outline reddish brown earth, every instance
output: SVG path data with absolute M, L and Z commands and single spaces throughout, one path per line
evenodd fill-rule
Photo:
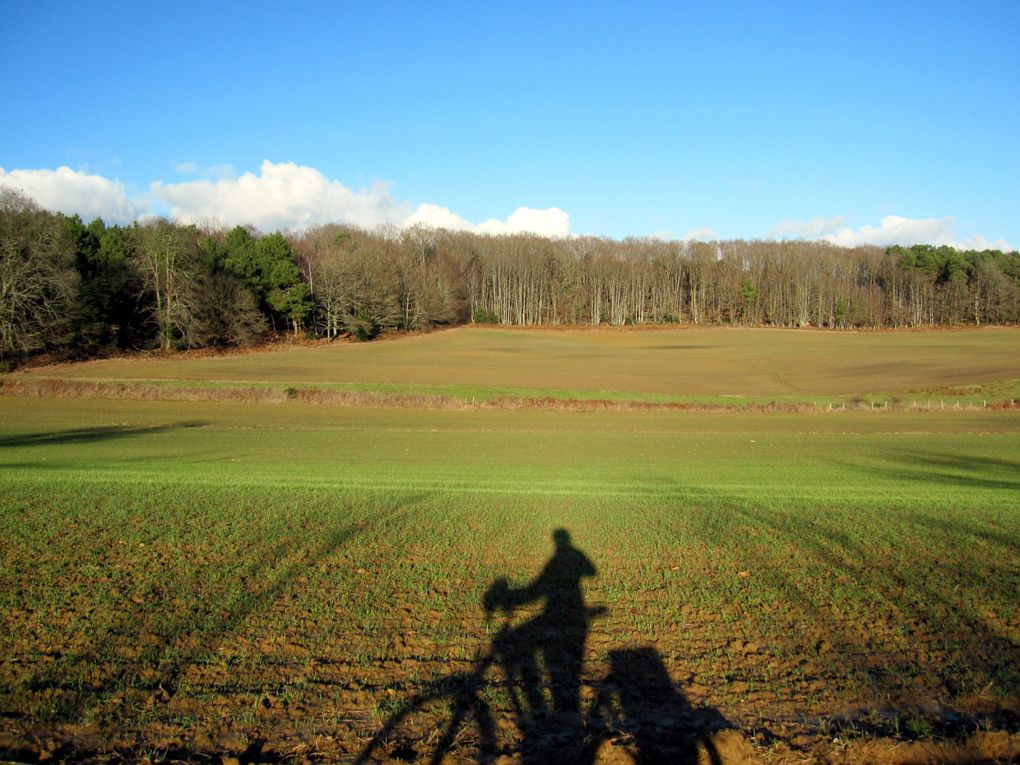
M 1017 700 L 988 692 L 957 698 L 949 712 L 938 679 L 941 637 L 922 625 L 911 638 L 913 675 L 866 688 L 843 686 L 848 661 L 889 665 L 888 636 L 879 620 L 870 639 L 863 625 L 844 624 L 836 633 L 790 631 L 786 645 L 761 646 L 738 638 L 717 646 L 718 622 L 687 613 L 683 632 L 635 645 L 627 613 L 613 612 L 594 619 L 587 641 L 578 715 L 559 716 L 548 709 L 552 673 L 547 665 L 539 683 L 547 712 L 523 720 L 507 701 L 510 685 L 498 659 L 478 677 L 473 653 L 492 642 L 494 626 L 478 613 L 423 611 L 409 592 L 375 633 L 389 636 L 383 645 L 369 634 L 347 633 L 322 642 L 322 624 L 309 614 L 286 619 L 292 626 L 277 634 L 258 633 L 257 619 L 207 647 L 185 628 L 174 648 L 180 662 L 167 666 L 142 658 L 145 647 L 158 639 L 145 624 L 134 624 L 135 634 L 106 634 L 118 644 L 119 667 L 95 665 L 89 634 L 74 624 L 88 615 L 67 613 L 63 623 L 72 634 L 29 645 L 32 614 L 6 613 L 8 627 L 27 630 L 25 640 L 0 664 L 2 685 L 27 689 L 20 699 L 5 698 L 0 723 L 0 755 L 18 762 L 94 761 L 307 762 L 354 761 L 427 762 L 438 746 L 448 762 L 495 761 L 734 763 L 955 763 L 1020 761 Z M 418 635 L 420 620 L 453 620 L 463 636 L 451 645 Z M 45 711 L 56 707 L 78 722 L 45 721 Z M 445 744 L 442 739 L 458 708 L 466 714 Z M 488 735 L 478 722 L 487 704 L 492 730 Z M 129 683 L 114 683 L 123 672 L 135 673 Z M 457 645 L 465 658 L 448 658 Z M 271 608 L 289 610 L 287 598 Z M 765 668 L 774 682 L 759 682 Z

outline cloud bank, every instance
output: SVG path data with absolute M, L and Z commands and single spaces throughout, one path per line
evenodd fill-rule
M 401 228 L 420 223 L 437 228 L 495 235 L 527 232 L 558 239 L 573 236 L 569 213 L 557 207 L 538 209 L 521 205 L 504 219 L 491 218 L 475 224 L 442 205 L 430 203 L 413 204 L 396 199 L 389 185 L 381 182 L 357 191 L 311 167 L 265 160 L 257 171 L 239 174 L 224 164 L 203 170 L 190 161 L 177 165 L 178 173 L 199 178 L 177 181 L 154 180 L 144 193 L 130 195 L 121 181 L 63 166 L 56 169 L 0 169 L 0 185 L 24 192 L 43 208 L 123 224 L 154 214 L 166 214 L 184 221 L 203 223 L 213 221 L 227 226 L 250 225 L 263 231 L 300 230 L 327 223 L 341 223 L 372 229 L 384 224 Z M 808 221 L 782 220 L 767 233 L 770 238 L 822 239 L 843 247 L 921 243 L 946 244 L 968 249 L 1014 249 L 1003 239 L 990 240 L 978 233 L 960 234 L 952 217 L 914 219 L 889 214 L 876 225 L 848 226 L 847 216 L 819 217 Z M 712 229 L 695 229 L 684 234 L 683 240 L 715 238 Z
M 431 204 L 421 204 L 407 220 L 406 225 L 422 223 L 433 227 L 495 235 L 521 233 L 531 233 L 554 238 L 565 238 L 571 236 L 569 216 L 566 212 L 558 208 L 537 209 L 526 207 L 519 207 L 505 220 L 489 219 L 479 224 L 472 224 L 454 213 L 449 208 Z
M 263 231 L 282 229 L 304 229 L 317 225 L 336 222 L 374 228 L 382 224 L 398 222 L 407 215 L 406 208 L 394 198 L 388 186 L 380 183 L 360 191 L 351 190 L 339 182 L 329 179 L 316 169 L 289 163 L 275 163 L 263 161 L 258 174 L 246 172 L 237 177 L 224 177 L 172 183 L 157 181 L 150 185 L 150 197 L 168 207 L 171 217 L 188 221 L 213 219 L 229 225 L 250 224 Z
M 204 178 L 174 182 L 159 180 L 151 183 L 147 192 L 131 197 L 121 182 L 63 167 L 56 170 L 32 169 L 6 171 L 0 167 L 0 184 L 23 192 L 44 208 L 69 214 L 78 213 L 87 221 L 99 217 L 114 223 L 125 223 L 150 215 L 165 213 L 176 219 L 191 222 L 215 221 L 228 226 L 251 225 L 263 231 L 300 230 L 327 223 L 343 223 L 369 229 L 388 224 L 402 228 L 419 222 L 435 227 L 489 234 L 533 233 L 550 237 L 571 236 L 569 214 L 556 207 L 541 209 L 520 206 L 504 220 L 489 219 L 475 225 L 445 207 L 425 202 L 415 207 L 396 198 L 387 183 L 377 183 L 363 190 L 353 190 L 311 167 L 265 160 L 257 173 L 246 172 L 239 175 L 223 165 L 202 171 L 194 162 L 179 163 L 175 170 L 184 175 L 203 174 Z
M 983 250 L 988 249 L 1010 250 L 1015 249 L 1002 238 L 991 241 L 977 233 L 961 237 L 956 230 L 954 217 L 916 219 L 890 215 L 882 218 L 878 226 L 865 225 L 855 229 L 844 224 L 847 216 L 821 217 L 807 221 L 783 220 L 768 233 L 770 237 L 782 239 L 790 238 L 821 239 L 843 247 L 854 247 L 864 245 L 874 245 L 884 247 L 894 245 L 910 245 L 921 243 L 936 245 L 948 245 L 963 249 Z
M 24 193 L 42 208 L 70 215 L 77 213 L 85 220 L 101 217 L 112 222 L 124 224 L 148 214 L 148 203 L 143 199 L 130 199 L 124 185 L 119 181 L 61 166 L 55 170 L 43 169 L 13 170 L 7 171 L 0 167 L 0 185 Z

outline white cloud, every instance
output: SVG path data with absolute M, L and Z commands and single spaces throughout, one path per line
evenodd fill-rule
M 328 178 L 315 168 L 289 163 L 274 163 L 267 160 L 262 163 L 259 174 L 247 172 L 237 177 L 227 165 L 207 168 L 206 179 L 176 183 L 154 182 L 150 188 L 152 197 L 168 206 L 173 217 L 191 221 L 217 220 L 228 225 L 250 224 L 264 231 L 283 229 L 298 230 L 325 223 L 340 222 L 371 229 L 387 224 L 402 227 L 423 223 L 434 227 L 494 234 L 507 234 L 529 232 L 551 237 L 570 236 L 569 215 L 559 208 L 537 209 L 519 207 L 504 221 L 493 219 L 475 225 L 443 206 L 427 203 L 420 204 L 412 213 L 409 205 L 395 199 L 387 184 L 377 183 L 367 189 L 356 191 Z
M 774 226 L 769 235 L 778 238 L 792 238 L 821 239 L 843 247 L 870 245 L 880 246 L 924 244 L 947 245 L 965 249 L 1012 249 L 1011 245 L 1003 239 L 989 241 L 979 234 L 962 237 L 955 231 L 955 221 L 952 217 L 917 219 L 890 215 L 882 218 L 878 226 L 866 225 L 856 229 L 843 224 L 847 217 L 817 218 L 806 222 L 791 220 L 785 220 Z
M 403 222 L 406 227 L 420 223 L 436 228 L 442 228 L 453 231 L 473 231 L 475 226 L 451 211 L 448 207 L 425 203 L 418 206 L 414 213 Z
M 991 241 L 988 240 L 979 234 L 973 234 L 973 235 L 957 243 L 956 246 L 964 249 L 979 250 L 992 250 L 1011 251 L 1016 249 L 1012 244 L 1001 238 Z
M 715 233 L 713 229 L 706 227 L 702 227 L 693 229 L 685 233 L 681 239 L 683 241 L 710 241 L 715 237 Z
M 40 207 L 70 215 L 77 213 L 86 221 L 101 217 L 112 223 L 127 223 L 147 213 L 148 203 L 144 198 L 134 199 L 128 197 L 123 183 L 99 175 L 73 170 L 64 165 L 55 170 L 43 169 L 15 169 L 7 172 L 0 166 L 0 184 L 21 192 L 34 200 Z
M 492 235 L 530 233 L 553 238 L 565 238 L 571 236 L 569 216 L 566 212 L 558 208 L 536 209 L 525 207 L 519 207 L 505 220 L 489 219 L 479 224 L 474 224 L 454 213 L 447 207 L 431 204 L 421 204 L 412 215 L 403 222 L 404 226 L 422 223 L 438 228 L 444 228 L 450 230 L 460 230 Z
M 850 247 L 868 244 L 880 246 L 887 246 L 897 244 L 905 245 L 918 243 L 939 244 L 950 244 L 953 240 L 953 218 L 943 218 L 912 219 L 894 215 L 890 215 L 882 218 L 878 226 L 865 225 L 856 230 L 848 226 L 840 226 L 835 230 L 820 237 L 840 246 Z
M 483 222 L 476 227 L 479 232 L 489 234 L 501 234 L 530 233 L 553 238 L 564 238 L 570 236 L 570 228 L 569 215 L 564 211 L 555 207 L 544 209 L 536 209 L 525 207 L 519 207 L 504 221 L 490 219 Z
M 222 176 L 214 180 L 206 179 L 176 183 L 153 182 L 149 188 L 153 198 L 167 205 L 173 217 L 189 221 L 216 219 L 228 225 L 250 224 L 264 231 L 283 229 L 302 229 L 321 224 L 339 222 L 370 228 L 399 221 L 407 216 L 406 206 L 398 202 L 385 184 L 378 183 L 365 190 L 353 191 L 337 181 L 329 179 L 316 169 L 291 163 L 273 163 L 267 160 L 262 163 L 258 176 L 248 171 L 237 177 Z
M 203 223 L 213 221 L 228 225 L 252 225 L 263 231 L 286 229 L 298 230 L 321 224 L 340 222 L 371 230 L 383 226 L 406 227 L 420 222 L 439 228 L 489 234 L 533 233 L 551 237 L 571 236 L 569 214 L 558 208 L 539 209 L 520 207 L 504 220 L 490 219 L 475 225 L 443 206 L 425 203 L 412 210 L 410 204 L 396 199 L 385 182 L 356 191 L 310 167 L 265 160 L 258 173 L 246 172 L 239 175 L 229 164 L 202 168 L 192 162 L 179 163 L 174 170 L 183 175 L 201 175 L 200 179 L 171 182 L 160 180 L 151 183 L 147 194 L 129 198 L 122 182 L 68 168 L 0 171 L 0 184 L 23 192 L 42 207 L 68 214 L 78 213 L 88 221 L 99 216 L 111 222 L 124 223 L 161 212 L 184 221 Z

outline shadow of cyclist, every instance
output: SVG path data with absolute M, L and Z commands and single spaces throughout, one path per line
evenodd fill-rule
M 581 674 L 590 621 L 602 609 L 588 609 L 584 600 L 581 580 L 596 576 L 596 568 L 583 552 L 573 546 L 569 533 L 560 527 L 554 533 L 555 552 L 539 575 L 525 587 L 511 588 L 505 578 L 498 579 L 485 594 L 484 604 L 487 614 L 500 609 L 510 614 L 516 608 L 544 600 L 543 611 L 517 626 L 506 626 L 493 640 L 493 650 L 507 676 L 510 699 L 527 747 L 525 755 L 528 760 L 547 760 L 554 750 L 579 750 L 582 742 L 577 739 L 583 725 L 580 707 Z
M 464 743 L 468 746 L 458 759 L 473 751 L 479 763 L 490 763 L 507 754 L 519 754 L 523 763 L 633 763 L 672 762 L 682 765 L 721 762 L 712 735 L 730 725 L 716 709 L 693 706 L 672 679 L 658 651 L 648 646 L 610 651 L 610 672 L 603 680 L 588 684 L 596 693 L 592 704 L 582 709 L 581 696 L 583 661 L 592 619 L 605 611 L 585 604 L 582 583 L 597 574 L 595 564 L 572 543 L 569 533 L 563 528 L 554 531 L 555 551 L 538 576 L 524 587 L 511 587 L 506 577 L 495 580 L 482 601 L 487 614 L 504 611 L 505 623 L 470 671 L 437 679 L 407 700 L 363 749 L 356 763 L 374 762 L 388 745 L 399 759 L 413 760 L 429 751 L 429 762 L 437 765 Z M 430 736 L 430 743 L 405 739 L 400 731 L 411 718 L 440 699 L 451 703 L 450 719 Z M 516 732 L 509 743 L 497 723 L 499 707 L 492 708 L 488 691 L 501 672 Z M 515 608 L 541 602 L 541 611 L 523 621 L 513 622 Z M 465 724 L 477 726 L 473 737 L 462 738 Z

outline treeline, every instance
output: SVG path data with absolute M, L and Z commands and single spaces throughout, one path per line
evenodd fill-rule
M 613 240 L 589 237 L 554 240 L 529 235 L 487 236 L 415 226 L 402 230 L 387 226 L 373 232 L 332 224 L 296 234 L 261 234 L 239 226 L 228 231 L 153 219 L 118 227 L 44 211 L 15 192 L 0 190 L 0 354 L 5 360 L 43 351 L 84 358 L 126 349 L 172 349 L 244 345 L 285 334 L 330 338 L 345 335 L 366 340 L 388 330 L 410 331 L 468 322 L 522 325 L 728 324 L 754 326 L 847 328 L 1016 323 L 1020 318 L 1020 252 L 962 251 L 943 246 L 841 248 L 822 242 L 729 241 L 704 243 L 639 239 Z

